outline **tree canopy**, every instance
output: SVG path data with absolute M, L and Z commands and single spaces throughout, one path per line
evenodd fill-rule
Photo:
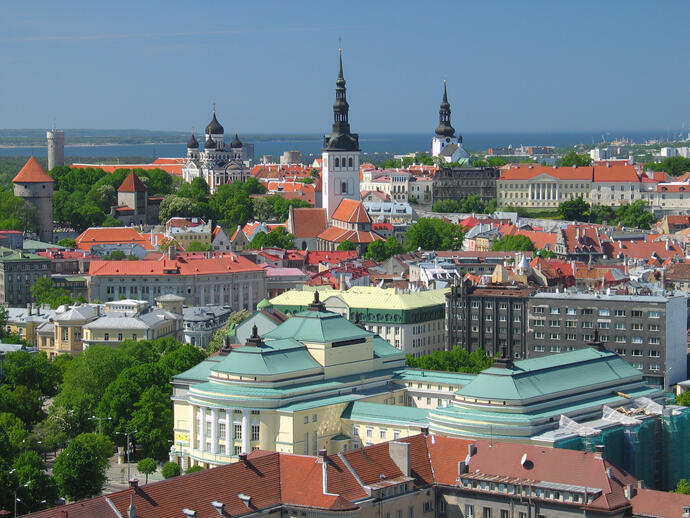
M 405 234 L 406 239 L 408 243 L 408 248 L 415 250 L 417 249 L 426 250 L 457 250 L 461 249 L 464 236 L 464 231 L 460 226 L 456 225 L 451 222 L 435 218 L 420 218 L 416 223 L 412 224 Z
M 95 496 L 100 493 L 106 480 L 105 471 L 113 450 L 113 445 L 107 437 L 97 434 L 85 433 L 74 438 L 57 458 L 53 467 L 53 474 L 61 494 L 72 500 L 78 500 Z
M 565 167 L 570 167 L 574 166 L 578 167 L 582 167 L 591 165 L 591 157 L 588 155 L 575 153 L 577 152 L 573 150 L 569 150 L 560 160 L 560 166 Z
M 450 372 L 458 372 L 475 374 L 491 366 L 493 361 L 492 357 L 485 354 L 483 350 L 478 349 L 470 353 L 458 346 L 454 346 L 450 351 L 435 351 L 429 355 L 425 355 L 415 358 L 411 354 L 406 355 L 407 365 L 410 367 Z
M 653 162 L 645 164 L 645 168 L 655 171 L 663 171 L 673 176 L 678 176 L 690 170 L 690 158 L 678 156 L 664 158 L 666 159 L 660 162 Z
M 39 304 L 49 304 L 54 309 L 64 304 L 73 304 L 74 300 L 70 297 L 68 291 L 64 289 L 55 287 L 53 281 L 48 277 L 44 277 L 39 279 L 31 286 L 30 290 L 34 301 Z
M 533 243 L 527 236 L 521 235 L 506 235 L 493 242 L 492 246 L 492 250 L 497 251 L 533 251 L 535 248 Z
M 267 234 L 263 232 L 258 232 L 249 245 L 249 249 L 258 249 L 268 247 L 273 247 L 285 249 L 290 249 L 294 248 L 294 235 L 288 232 L 285 227 L 276 227 Z
M 558 211 L 562 219 L 576 221 L 584 221 L 590 210 L 590 205 L 583 200 L 582 195 L 574 199 L 561 202 L 558 207 Z
M 350 241 L 349 240 L 345 240 L 338 245 L 336 249 L 338 251 L 352 251 L 356 250 L 356 246 Z
M 23 198 L 15 196 L 13 192 L 0 186 L 0 229 L 34 232 L 37 228 L 38 218 L 38 212 L 35 207 L 25 201 Z
M 364 257 L 380 262 L 384 261 L 393 256 L 404 252 L 403 247 L 395 237 L 391 236 L 385 241 L 375 241 L 369 244 Z

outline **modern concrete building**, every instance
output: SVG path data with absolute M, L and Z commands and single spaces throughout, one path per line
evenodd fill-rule
M 41 278 L 50 277 L 50 260 L 41 256 L 7 248 L 0 247 L 0 304 L 7 306 L 23 307 L 33 301 L 30 289 L 33 284 Z
M 686 295 L 668 296 L 638 296 L 574 293 L 536 293 L 528 298 L 526 358 L 539 357 L 555 353 L 581 349 L 594 339 L 596 331 L 603 347 L 618 354 L 635 368 L 642 372 L 648 384 L 666 389 L 678 382 L 687 380 L 687 299 Z
M 39 240 L 50 243 L 53 241 L 53 207 L 52 203 L 54 179 L 48 174 L 34 157 L 30 157 L 18 174 L 14 177 L 12 181 L 14 188 L 14 195 L 22 198 L 36 210 L 38 219 L 37 232 Z

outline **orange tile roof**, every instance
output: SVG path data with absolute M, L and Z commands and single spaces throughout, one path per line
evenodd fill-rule
M 332 216 L 333 219 L 349 223 L 372 223 L 362 203 L 358 200 L 342 199 Z
M 318 235 L 318 238 L 330 242 L 340 243 L 347 240 L 354 244 L 367 244 L 378 240 L 385 241 L 382 237 L 375 233 L 370 231 L 357 231 L 339 228 L 340 227 L 330 226 L 325 231 Z
M 13 179 L 13 183 L 53 183 L 54 181 L 52 177 L 46 173 L 46 172 L 37 160 L 32 156 L 31 156 L 21 170 Z
M 314 238 L 324 231 L 328 226 L 326 212 L 324 208 L 293 208 L 293 220 L 292 222 L 295 238 Z
M 126 261 L 107 261 L 99 260 L 90 262 L 89 275 L 94 276 L 139 276 L 162 275 L 181 275 L 185 276 L 223 274 L 242 272 L 259 272 L 264 271 L 262 267 L 254 263 L 247 258 L 229 253 L 217 253 L 209 258 L 204 254 L 189 254 L 178 256 L 171 260 L 164 256 L 158 260 Z
M 690 184 L 684 183 L 658 183 L 657 186 L 657 192 L 690 192 Z
M 589 166 L 576 168 L 572 167 L 524 166 L 511 165 L 502 171 L 499 178 L 500 181 L 511 180 L 529 180 L 542 175 L 546 175 L 561 180 L 586 181 L 592 181 L 593 175 L 593 167 Z
M 126 244 L 135 243 L 140 244 L 145 250 L 153 250 L 155 247 L 151 244 L 149 235 L 140 234 L 137 230 L 131 227 L 92 227 L 84 231 L 81 235 L 76 238 L 76 248 L 83 250 L 90 250 L 91 246 L 106 244 Z
M 640 180 L 634 166 L 629 164 L 618 164 L 610 166 L 602 165 L 598 165 L 594 167 L 594 182 L 627 182 L 631 183 L 635 182 L 639 183 Z
M 70 165 L 71 168 L 82 169 L 86 169 L 90 168 L 97 169 L 101 169 L 107 173 L 112 173 L 121 169 L 130 169 L 135 170 L 140 169 L 145 171 L 150 170 L 159 169 L 180 177 L 182 173 L 183 164 L 172 161 L 177 159 L 157 159 L 156 162 L 149 164 L 98 164 L 74 163 Z M 158 162 L 159 160 L 165 162 Z
M 632 515 L 637 516 L 660 517 L 675 517 L 682 516 L 684 508 L 690 507 L 690 495 L 675 493 L 665 492 L 644 488 L 637 488 L 635 496 L 631 499 L 632 507 Z
M 358 256 L 356 251 L 313 251 L 309 250 L 307 254 L 307 264 L 312 265 L 323 263 L 334 264 L 338 264 L 349 259 L 354 259 Z
M 133 171 L 125 178 L 125 179 L 117 190 L 117 192 L 123 192 L 127 193 L 138 192 L 145 192 L 148 190 L 144 184 Z
M 675 257 L 682 257 L 685 255 L 683 250 L 678 244 L 665 241 L 658 241 L 652 242 L 627 240 L 629 241 L 613 241 L 605 243 L 604 249 L 608 257 L 617 258 L 620 253 L 623 257 L 645 260 L 649 260 L 653 256 L 663 260 Z M 669 250 L 666 249 L 667 243 Z

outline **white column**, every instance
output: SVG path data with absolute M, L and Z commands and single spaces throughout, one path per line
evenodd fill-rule
M 226 408 L 226 427 L 225 434 L 226 452 L 226 456 L 229 456 L 233 454 L 232 429 L 233 429 L 233 410 L 229 408 Z
M 554 184 L 552 184 L 551 187 L 551 199 L 554 200 L 555 200 L 555 190 L 556 185 Z
M 556 199 L 557 201 L 560 200 L 560 184 L 557 184 L 556 189 Z
M 199 407 L 200 419 L 200 428 L 199 432 L 200 440 L 200 451 L 204 452 L 205 448 L 205 444 L 206 418 L 205 407 L 201 406 Z
M 249 410 L 245 409 L 242 409 L 242 420 L 241 424 L 242 432 L 242 453 L 250 453 L 250 438 L 249 415 Z
M 189 402 L 189 421 L 190 419 L 189 428 L 189 451 L 191 454 L 191 450 L 195 448 L 196 442 L 196 435 L 197 431 L 195 430 L 196 426 L 196 414 L 194 405 Z
M 204 306 L 205 304 L 205 287 L 206 286 L 202 285 L 200 287 L 199 285 L 200 306 Z
M 218 439 L 217 435 L 218 425 L 218 408 L 212 408 L 211 411 L 211 452 L 215 455 L 218 451 Z

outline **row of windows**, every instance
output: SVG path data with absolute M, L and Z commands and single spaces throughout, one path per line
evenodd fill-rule
M 580 311 L 580 315 L 593 315 L 596 309 L 598 317 L 608 317 L 612 316 L 619 317 L 627 317 L 627 311 L 622 309 L 617 309 L 612 312 L 609 308 L 582 308 Z M 536 314 L 542 314 L 546 313 L 548 308 L 548 313 L 554 315 L 561 314 L 563 309 L 563 314 L 570 315 L 577 315 L 578 313 L 577 308 L 566 308 L 554 307 L 536 306 L 532 308 L 532 312 Z M 648 318 L 661 318 L 661 312 L 656 310 L 650 310 L 648 313 Z M 639 310 L 630 310 L 630 317 L 640 318 L 643 317 L 643 311 Z
M 480 302 L 475 300 L 471 302 L 471 308 L 476 309 L 480 307 Z M 508 303 L 498 303 L 498 309 L 503 310 L 508 309 Z M 513 303 L 512 308 L 514 310 L 519 310 L 523 307 L 521 303 Z M 484 305 L 485 309 L 493 309 L 493 302 L 487 301 Z
M 560 340 L 562 335 L 563 334 L 553 332 L 548 334 L 549 340 Z M 577 333 L 567 333 L 564 335 L 566 340 L 573 341 L 578 339 Z M 651 337 L 647 340 L 649 345 L 659 345 L 661 340 L 657 337 Z M 534 333 L 534 338 L 540 340 L 546 338 L 546 333 L 538 331 Z M 614 343 L 626 343 L 626 337 L 618 335 L 614 337 Z M 640 337 L 631 337 L 631 343 L 636 344 L 643 344 L 644 340 Z M 611 341 L 611 337 L 608 335 L 599 335 L 599 340 L 604 343 Z M 591 341 L 594 337 L 589 334 L 583 334 L 580 338 L 584 341 Z
M 565 320 L 565 328 L 578 328 L 578 320 Z M 546 324 L 546 320 L 542 319 L 536 319 L 531 321 L 534 327 L 544 327 Z M 626 322 L 615 322 L 613 328 L 616 330 L 627 330 Z M 611 329 L 611 322 L 598 322 L 596 326 L 600 329 Z M 594 328 L 594 323 L 590 321 L 580 321 L 580 328 Z M 561 327 L 562 321 L 559 319 L 555 320 L 549 320 L 548 323 L 549 327 Z M 647 324 L 647 331 L 660 331 L 660 324 Z M 631 326 L 631 330 L 636 331 L 641 331 L 644 329 L 644 325 L 639 323 L 633 323 Z

